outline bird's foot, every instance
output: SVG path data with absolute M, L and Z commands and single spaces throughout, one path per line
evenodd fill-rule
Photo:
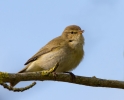
M 55 72 L 59 65 L 59 63 L 56 63 L 54 67 L 54 70 L 52 72 L 53 75 L 55 80 L 56 80 L 57 74 L 56 72 Z
M 54 78 L 56 81 L 57 73 L 56 72 L 52 72 Z

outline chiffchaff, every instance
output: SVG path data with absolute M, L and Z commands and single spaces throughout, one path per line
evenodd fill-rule
M 72 70 L 78 66 L 78 65 L 81 61 L 84 55 L 83 47 L 84 43 L 84 38 L 82 34 L 85 31 L 80 29 L 82 28 L 78 27 L 80 26 L 74 25 L 70 25 L 65 28 L 61 36 L 55 38 L 49 42 L 43 47 L 33 56 L 25 63 L 26 67 L 20 71 L 19 72 L 19 73 L 32 72 L 47 70 L 51 68 L 57 63 L 59 63 L 59 65 L 55 71 L 56 72 L 67 72 Z M 12 82 L 9 84 L 13 87 L 19 82 Z

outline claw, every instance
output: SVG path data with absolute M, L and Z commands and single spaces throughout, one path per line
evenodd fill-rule
M 74 74 L 71 72 L 63 72 L 66 73 L 70 74 L 72 82 L 74 82 L 76 78 Z

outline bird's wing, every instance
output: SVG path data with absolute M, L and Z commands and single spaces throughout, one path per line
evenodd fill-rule
M 32 62 L 36 60 L 42 55 L 54 50 L 55 49 L 63 46 L 64 42 L 64 40 L 60 37 L 58 37 L 52 40 L 42 48 L 33 56 L 23 65 L 25 65 L 30 64 L 28 63 Z M 56 41 L 57 41 L 57 42 L 56 43 Z
M 41 48 L 38 52 L 27 61 L 24 65 L 26 65 L 30 63 L 31 62 L 35 61 L 36 60 L 42 55 L 51 51 L 53 49 L 45 48 Z

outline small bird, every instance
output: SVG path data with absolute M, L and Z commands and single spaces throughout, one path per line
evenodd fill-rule
M 33 56 L 23 65 L 26 65 L 25 68 L 18 72 L 18 73 L 33 72 L 47 70 L 55 66 L 56 63 L 59 63 L 59 65 L 55 71 L 55 72 L 59 73 L 66 72 L 70 71 L 77 67 L 78 65 L 81 61 L 84 55 L 83 44 L 84 46 L 84 38 L 82 34 L 85 31 L 80 29 L 82 28 L 78 27 L 80 26 L 74 25 L 70 25 L 65 28 L 61 36 L 59 36 L 55 38 L 49 42 L 43 47 Z M 10 86 L 13 87 L 19 82 L 10 82 Z

